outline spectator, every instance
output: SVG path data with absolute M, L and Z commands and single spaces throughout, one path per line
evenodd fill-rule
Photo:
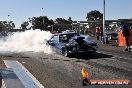
M 100 33 L 101 41 L 103 41 L 103 26 L 100 26 Z
M 97 26 L 95 32 L 96 30 L 96 35 L 98 41 L 99 39 L 100 33 L 100 29 L 99 26 Z
M 126 45 L 126 49 L 123 51 L 128 51 L 129 43 L 129 39 L 128 41 L 129 36 L 129 32 L 128 25 L 127 25 L 123 22 L 121 22 L 121 26 L 123 35 L 125 38 Z

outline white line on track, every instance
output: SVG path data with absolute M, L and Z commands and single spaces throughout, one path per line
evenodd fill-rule
M 4 62 L 7 67 L 8 68 L 12 68 L 15 73 L 21 81 L 25 87 L 26 88 L 43 88 L 45 87 L 41 84 L 40 83 L 26 68 L 20 63 L 18 61 L 12 60 L 4 60 Z

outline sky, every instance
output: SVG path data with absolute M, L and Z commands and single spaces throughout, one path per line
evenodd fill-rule
M 102 14 L 103 12 L 103 0 L 0 0 L 0 21 L 10 21 L 10 20 L 14 22 L 15 23 L 17 28 L 19 27 L 22 22 L 27 21 L 28 21 L 28 18 L 42 16 L 46 16 L 50 19 L 56 20 L 54 19 L 58 18 L 63 18 L 68 19 L 70 16 L 72 19 L 73 20 L 80 21 L 86 20 L 86 17 L 87 13 L 93 10 L 99 10 Z M 109 20 L 112 19 L 127 19 L 132 18 L 132 0 L 105 0 L 106 2 L 106 16 L 105 18 Z M 8 16 L 9 15 L 11 16 Z

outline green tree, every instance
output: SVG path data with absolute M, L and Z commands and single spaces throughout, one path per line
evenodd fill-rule
M 1 20 L 0 23 L 0 31 L 2 31 L 3 25 Z
M 67 20 L 63 18 L 57 18 L 55 21 L 57 27 L 55 27 L 62 30 L 60 31 L 68 30 L 66 29 L 71 29 L 72 25 L 71 27 L 72 21 L 71 17 L 69 17 L 68 20 Z
M 22 29 L 25 30 L 28 28 L 26 27 L 30 24 L 26 21 L 22 23 L 21 26 Z
M 94 10 L 92 11 L 91 11 L 88 13 L 87 14 L 86 19 L 88 20 L 97 21 L 98 20 L 102 20 L 103 18 L 103 14 L 99 12 L 101 11 Z
M 70 17 L 69 16 L 68 20 L 70 23 L 71 25 L 72 21 L 72 18 Z
M 13 21 L 8 22 L 6 21 L 0 21 L 0 31 L 9 31 L 10 29 L 14 29 L 15 27 L 15 23 L 13 23 Z
M 2 21 L 2 30 L 9 30 L 9 26 L 8 23 L 10 23 L 6 21 Z
M 12 26 L 11 26 L 13 30 L 15 27 L 15 23 L 12 23 Z
M 52 19 L 48 20 L 50 19 L 46 16 L 42 16 L 38 17 L 33 17 L 31 23 L 32 21 L 33 29 L 35 29 L 48 30 L 48 27 L 54 24 L 53 20 Z
M 95 28 L 97 25 L 101 26 L 103 18 L 103 14 L 99 11 L 95 10 L 90 11 L 89 14 L 88 12 L 86 17 L 87 21 L 95 21 L 95 22 L 87 23 L 89 24 L 89 28 L 90 28 L 92 34 L 95 35 Z M 98 22 L 96 22 L 96 21 L 97 21 Z M 101 22 L 101 23 L 100 24 L 100 22 Z

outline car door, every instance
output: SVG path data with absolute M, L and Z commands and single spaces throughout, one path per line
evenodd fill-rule
M 54 37 L 55 43 L 56 52 L 59 53 L 61 53 L 61 46 L 62 46 L 59 41 L 59 35 Z
M 48 44 L 53 47 L 55 47 L 54 35 L 53 37 L 52 35 L 52 38 L 48 40 Z
M 60 53 L 61 49 L 60 48 L 59 39 L 58 35 L 54 35 L 48 42 L 49 44 L 52 48 L 52 50 L 58 53 Z

